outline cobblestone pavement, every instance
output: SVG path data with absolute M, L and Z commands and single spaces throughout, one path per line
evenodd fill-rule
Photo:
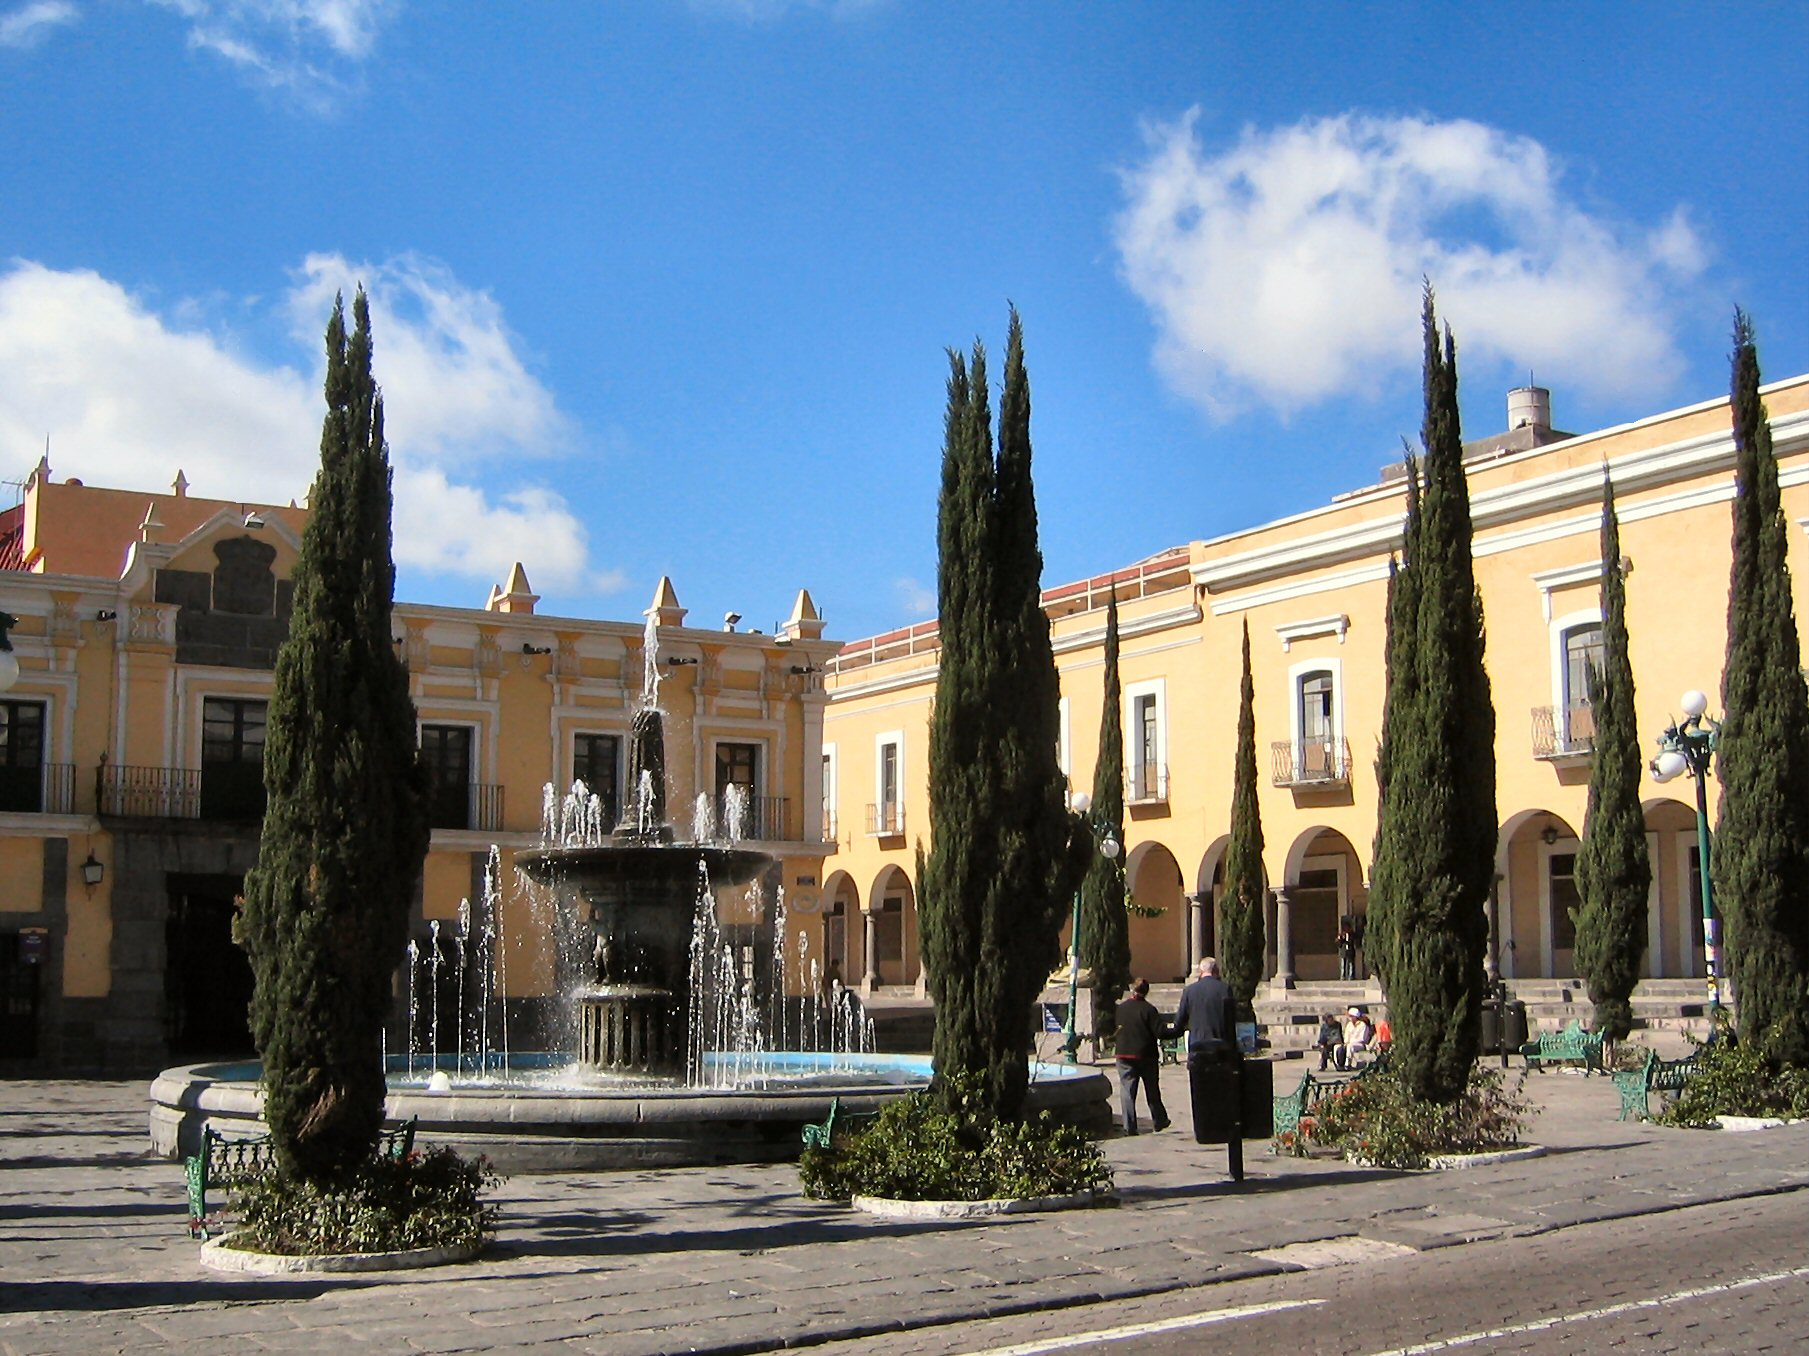
M 204 1271 L 187 1236 L 181 1166 L 147 1156 L 145 1085 L 130 1082 L 0 1081 L 0 1353 L 191 1350 L 197 1340 L 226 1339 L 235 1351 L 381 1350 L 435 1352 L 547 1349 L 618 1354 L 758 1351 L 1183 1290 L 1292 1269 L 1258 1252 L 1350 1237 L 1424 1252 L 1477 1241 L 1531 1236 L 1595 1221 L 1644 1219 L 1693 1205 L 1754 1199 L 1809 1188 L 1809 1124 L 1746 1134 L 1673 1131 L 1615 1121 L 1619 1098 L 1608 1080 L 1552 1071 L 1527 1082 L 1539 1110 L 1529 1136 L 1550 1150 L 1543 1157 L 1454 1172 L 1405 1174 L 1265 1156 L 1256 1142 L 1247 1147 L 1248 1181 L 1225 1179 L 1223 1150 L 1193 1145 L 1184 1115 L 1170 1132 L 1107 1141 L 1122 1197 L 1121 1207 L 968 1223 L 889 1223 L 801 1198 L 790 1166 L 516 1176 L 501 1189 L 502 1236 L 476 1263 L 380 1276 L 271 1278 Z M 1182 1076 L 1170 1070 L 1171 1106 L 1185 1112 Z

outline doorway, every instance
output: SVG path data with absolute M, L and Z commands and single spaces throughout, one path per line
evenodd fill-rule
M 232 937 L 236 900 L 243 892 L 243 877 L 230 875 L 172 875 L 166 876 L 170 906 L 166 921 L 165 1026 L 171 1058 L 186 1060 L 245 1058 L 256 1053 L 247 1020 L 254 979 L 247 955 Z

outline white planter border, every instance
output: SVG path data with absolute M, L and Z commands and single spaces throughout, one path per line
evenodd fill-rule
M 929 1220 L 939 1219 L 950 1220 L 985 1218 L 1008 1214 L 1088 1208 L 1116 1203 L 1116 1196 L 1089 1191 L 1070 1195 L 1036 1198 L 1000 1198 L 976 1201 L 905 1200 L 856 1195 L 851 1201 L 853 1208 L 883 1218 Z
M 210 1240 L 201 1247 L 200 1258 L 202 1266 L 215 1270 L 273 1275 L 305 1273 L 349 1273 L 415 1269 L 470 1261 L 480 1253 L 482 1244 L 420 1249 L 396 1252 L 298 1256 L 270 1254 L 242 1250 L 230 1247 L 231 1233 Z

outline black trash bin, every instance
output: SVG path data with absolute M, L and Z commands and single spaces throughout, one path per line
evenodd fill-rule
M 1528 1022 L 1525 1002 L 1521 1000 L 1510 1000 L 1504 1004 L 1503 1037 L 1505 1053 L 1516 1053 L 1529 1039 Z
M 1493 999 L 1485 999 L 1481 1006 L 1481 1028 L 1480 1051 L 1485 1054 L 1494 1054 L 1499 1052 L 1502 1027 L 1498 1002 Z

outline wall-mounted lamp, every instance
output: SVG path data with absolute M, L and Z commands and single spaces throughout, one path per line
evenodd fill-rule
M 734 611 L 730 611 L 724 614 L 724 630 L 732 632 L 742 619 L 742 615 Z
M 91 849 L 85 860 L 80 864 L 79 869 L 85 886 L 91 891 L 104 880 L 105 866 L 95 856 Z
M 250 530 L 262 530 L 266 524 L 262 516 L 254 511 L 248 511 L 243 518 L 243 527 Z
M 700 662 L 698 658 L 694 657 L 684 657 L 672 656 L 667 659 L 668 666 L 679 666 L 696 665 Z
M 791 673 L 795 675 L 804 675 L 821 672 L 820 667 L 809 664 L 792 665 L 790 669 Z
M 552 653 L 552 647 L 537 646 L 524 642 L 521 648 L 521 653 L 528 656 L 537 655 L 547 655 Z
M 1559 835 L 1556 827 L 1549 823 L 1541 830 L 1540 837 L 1542 842 L 1549 847 L 1557 841 Z
M 116 610 L 102 609 L 97 612 L 95 620 L 98 622 L 106 622 L 115 620 L 118 614 Z

